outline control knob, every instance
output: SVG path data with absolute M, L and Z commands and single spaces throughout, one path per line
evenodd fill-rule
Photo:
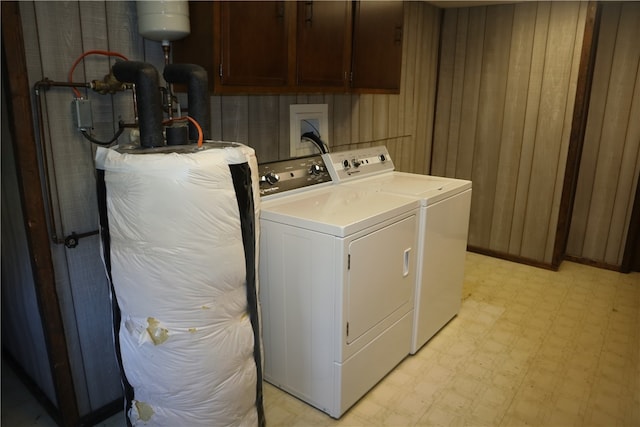
M 361 161 L 355 158 L 352 161 L 353 166 L 356 168 L 357 168 L 361 165 Z
M 344 169 L 349 169 L 350 167 L 351 166 L 349 161 L 348 160 L 344 160 L 343 163 Z
M 265 182 L 271 185 L 273 185 L 277 183 L 280 179 L 279 175 L 273 172 L 270 172 L 261 177 L 261 182 Z
M 318 175 L 322 172 L 322 168 L 320 165 L 314 164 L 310 166 L 309 173 L 312 175 Z
M 383 154 L 381 154 L 380 153 L 379 158 L 381 162 L 385 162 L 386 160 L 386 156 Z

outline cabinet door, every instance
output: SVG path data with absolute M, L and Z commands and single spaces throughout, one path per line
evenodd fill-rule
M 297 5 L 297 61 L 296 84 L 300 87 L 333 87 L 347 89 L 351 49 L 351 1 L 299 1 Z
M 230 1 L 220 3 L 219 28 L 220 39 L 216 41 L 221 49 L 219 57 L 220 63 L 220 85 L 276 87 L 288 85 L 289 43 L 288 8 L 285 1 Z
M 353 90 L 364 89 L 370 91 L 384 93 L 399 93 L 401 72 L 402 54 L 402 37 L 404 13 L 402 1 L 357 1 L 355 8 L 352 77 L 352 86 Z

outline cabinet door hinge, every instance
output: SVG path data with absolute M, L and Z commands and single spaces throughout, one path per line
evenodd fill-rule
M 350 72 L 349 75 L 349 82 L 352 83 L 353 81 L 353 72 Z
M 219 65 L 219 77 L 223 78 L 223 66 L 221 62 Z

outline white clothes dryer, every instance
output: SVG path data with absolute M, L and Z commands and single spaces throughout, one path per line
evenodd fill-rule
M 260 253 L 259 274 L 265 358 L 265 380 L 336 418 L 340 416 L 410 353 L 417 260 L 418 201 L 414 198 L 355 187 L 326 185 L 328 176 L 320 156 L 260 165 L 261 182 Z M 306 185 L 300 189 L 296 181 Z
M 415 353 L 459 312 L 461 303 L 472 189 L 472 181 L 398 172 L 385 146 L 325 154 L 324 159 L 333 181 L 349 188 L 360 188 L 383 193 L 410 196 L 420 202 L 418 258 L 419 265 L 416 280 L 414 316 L 411 345 L 411 355 Z

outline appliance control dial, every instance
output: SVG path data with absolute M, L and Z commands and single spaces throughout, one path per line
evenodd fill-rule
M 385 162 L 386 160 L 386 156 L 383 154 L 381 154 L 380 153 L 379 158 L 381 162 Z
M 343 163 L 344 169 L 349 169 L 351 165 L 350 164 L 349 160 L 345 160 L 341 163 Z
M 320 165 L 314 164 L 310 166 L 309 173 L 312 175 L 318 175 L 322 172 L 322 168 Z
M 280 179 L 279 175 L 273 172 L 268 172 L 268 173 L 261 177 L 261 181 L 269 184 L 272 185 L 276 184 Z
M 361 165 L 361 161 L 355 158 L 352 161 L 353 166 L 356 168 L 357 168 Z

